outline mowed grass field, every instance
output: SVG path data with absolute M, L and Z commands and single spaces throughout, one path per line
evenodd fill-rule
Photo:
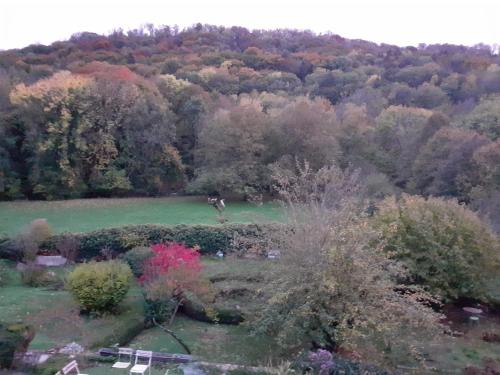
M 18 233 L 33 220 L 39 218 L 45 218 L 56 232 L 85 232 L 105 228 L 136 224 L 217 224 L 217 211 L 208 204 L 205 197 L 169 197 L 167 198 L 122 198 L 100 199 L 84 199 L 60 201 L 28 201 L 0 202 L 0 233 L 11 235 Z M 272 221 L 279 221 L 282 217 L 280 207 L 273 203 L 266 203 L 260 206 L 244 202 L 226 201 L 225 215 L 229 223 L 242 223 L 267 220 Z

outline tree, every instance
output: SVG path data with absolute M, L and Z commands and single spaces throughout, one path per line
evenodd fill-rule
M 457 121 L 456 125 L 464 128 L 473 130 L 489 138 L 494 141 L 500 138 L 500 96 L 490 96 L 482 99 L 478 105 L 468 114 L 461 119 Z
M 423 108 L 430 109 L 437 107 L 446 103 L 448 99 L 446 93 L 440 88 L 430 83 L 425 82 L 417 88 L 415 93 L 415 97 L 413 102 L 415 106 Z
M 80 74 L 62 72 L 29 86 L 19 84 L 11 94 L 11 99 L 20 120 L 21 148 L 25 154 L 27 174 L 28 188 L 28 197 L 51 199 L 95 195 L 117 194 L 130 191 L 146 194 L 160 194 L 182 185 L 184 175 L 183 166 L 178 154 L 172 145 L 175 139 L 175 131 L 173 115 L 157 90 L 140 82 L 136 76 L 126 68 L 113 68 L 100 64 L 90 64 L 80 70 Z
M 28 177 L 30 194 L 36 197 L 49 198 L 78 196 L 85 188 L 76 150 L 80 148 L 81 139 L 78 130 L 81 120 L 78 97 L 89 86 L 89 79 L 74 75 L 66 71 L 62 71 L 49 78 L 41 80 L 30 86 L 19 84 L 11 93 L 10 99 L 12 103 L 17 106 L 25 134 L 23 142 L 23 147 L 28 154 Z
M 262 190 L 266 180 L 266 168 L 263 162 L 265 155 L 265 133 L 268 127 L 266 117 L 259 102 L 251 100 L 244 100 L 228 109 L 220 109 L 210 116 L 200 132 L 198 140 L 199 144 L 197 159 L 197 166 L 196 179 L 191 185 L 191 191 L 210 193 L 230 193 L 244 195 L 248 192 L 253 192 Z
M 430 338 L 439 331 L 438 315 L 423 303 L 429 296 L 417 290 L 400 289 L 395 280 L 403 277 L 404 271 L 396 262 L 389 260 L 380 247 L 372 246 L 372 240 L 378 238 L 378 234 L 371 229 L 363 215 L 364 205 L 359 199 L 360 186 L 358 172 L 343 171 L 336 167 L 325 167 L 315 172 L 306 164 L 297 168 L 297 174 L 292 174 L 288 171 L 275 171 L 276 187 L 281 194 L 287 215 L 287 225 L 269 235 L 275 246 L 281 250 L 281 255 L 270 275 L 268 292 L 270 296 L 262 316 L 258 321 L 258 329 L 264 330 L 276 336 L 280 345 L 288 351 L 298 351 L 312 346 L 333 349 L 341 347 L 363 353 L 376 353 L 376 359 L 380 364 L 412 362 L 410 352 L 421 347 L 420 335 L 424 332 Z
M 381 170 L 394 179 L 396 185 L 404 188 L 406 184 L 411 176 L 411 168 L 421 140 L 421 136 L 432 113 L 428 110 L 417 108 L 408 108 L 400 106 L 390 106 L 381 113 L 376 119 L 375 140 L 380 150 L 375 160 Z
M 190 294 L 192 294 L 205 299 L 210 290 L 209 285 L 201 276 L 202 266 L 199 259 L 199 254 L 197 250 L 177 243 L 169 244 L 157 244 L 150 247 L 155 254 L 145 261 L 143 274 L 140 279 L 145 291 L 145 295 L 148 306 L 150 317 L 147 318 L 159 323 L 169 319 L 168 327 L 172 324 L 179 307 L 183 305 Z
M 492 142 L 477 149 L 472 156 L 472 168 L 474 172 L 472 182 L 474 185 L 471 189 L 470 195 L 472 207 L 478 210 L 482 217 L 486 219 L 498 233 L 500 229 L 500 139 L 495 142 Z
M 332 105 L 326 100 L 317 98 L 313 100 L 298 96 L 295 100 L 291 100 L 285 106 L 268 110 L 271 122 L 270 130 L 267 134 L 265 142 L 268 156 L 267 162 L 290 159 L 307 160 L 314 169 L 318 169 L 325 165 L 338 161 L 342 155 L 336 136 L 338 125 L 336 114 Z
M 461 201 L 470 201 L 470 188 L 475 184 L 473 160 L 472 159 L 474 152 L 482 146 L 488 143 L 488 139 L 474 132 L 455 128 L 445 127 L 435 133 L 420 151 L 413 166 L 413 175 L 411 185 L 417 192 L 424 195 L 445 196 L 457 197 Z
M 356 71 L 346 72 L 339 70 L 328 71 L 318 70 L 306 77 L 306 83 L 311 89 L 312 94 L 316 96 L 321 96 L 327 98 L 332 104 L 336 104 L 343 99 L 348 97 L 354 93 L 357 89 L 361 88 L 367 77 L 361 72 Z

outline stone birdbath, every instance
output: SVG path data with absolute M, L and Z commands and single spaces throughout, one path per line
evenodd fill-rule
M 468 314 L 468 322 L 471 324 L 478 324 L 479 322 L 479 315 L 483 313 L 482 309 L 471 307 L 463 307 L 463 309 L 462 310 Z

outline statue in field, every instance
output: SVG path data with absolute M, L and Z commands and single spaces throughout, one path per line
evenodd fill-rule
M 222 214 L 225 209 L 225 206 L 224 199 L 220 199 L 219 197 L 208 197 L 208 204 L 212 205 L 219 213 L 220 214 Z

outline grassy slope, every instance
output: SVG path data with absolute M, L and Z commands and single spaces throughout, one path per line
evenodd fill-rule
M 13 234 L 19 231 L 33 220 L 37 218 L 46 218 L 55 231 L 83 232 L 108 227 L 113 227 L 131 224 L 217 224 L 217 214 L 214 208 L 208 205 L 204 198 L 184 197 L 174 197 L 170 198 L 135 198 L 113 199 L 95 199 L 60 201 L 47 202 L 41 201 L 30 201 L 0 202 L 0 233 Z M 252 222 L 258 217 L 264 217 L 271 220 L 280 220 L 280 209 L 275 204 L 265 204 L 259 207 L 244 202 L 227 202 L 227 208 L 225 213 L 230 222 Z

